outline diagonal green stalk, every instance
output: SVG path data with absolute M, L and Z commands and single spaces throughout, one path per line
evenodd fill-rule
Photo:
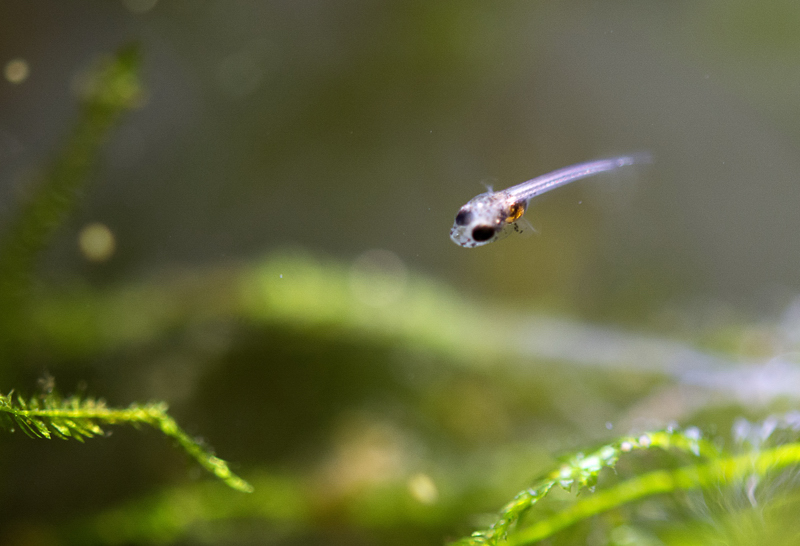
M 99 62 L 79 80 L 80 115 L 62 148 L 29 189 L 29 196 L 6 227 L 0 246 L 0 326 L 4 331 L 19 326 L 18 315 L 28 296 L 37 259 L 58 229 L 80 202 L 83 192 L 91 180 L 91 171 L 96 163 L 103 145 L 123 114 L 141 104 L 144 91 L 140 79 L 140 55 L 137 46 L 123 47 L 115 56 Z
M 574 487 L 581 488 L 594 486 L 602 469 L 615 467 L 620 456 L 625 453 L 656 448 L 681 452 L 708 459 L 718 457 L 719 453 L 712 443 L 700 437 L 700 432 L 695 428 L 689 428 L 684 431 L 678 430 L 655 431 L 635 437 L 624 437 L 587 455 L 580 453 L 574 456 L 531 487 L 521 492 L 501 510 L 497 520 L 487 529 L 474 532 L 471 536 L 456 542 L 464 546 L 487 545 L 495 545 L 501 541 L 506 540 L 511 528 L 529 510 L 549 493 L 555 485 L 570 491 Z
M 661 470 L 648 473 L 628 480 L 610 489 L 583 498 L 571 506 L 552 516 L 528 526 L 509 536 L 505 544 L 512 546 L 521 546 L 531 544 L 549 537 L 562 530 L 578 522 L 634 501 L 654 495 L 701 488 L 738 481 L 752 475 L 763 476 L 769 472 L 800 463 L 800 444 L 792 443 L 768 450 L 727 458 L 714 460 L 708 463 L 683 467 L 675 470 Z
M 213 455 L 184 432 L 172 417 L 167 414 L 167 407 L 166 403 L 135 404 L 123 409 L 107 408 L 102 400 L 70 398 L 62 400 L 51 394 L 44 398 L 44 407 L 39 407 L 41 403 L 35 398 L 27 402 L 19 397 L 15 405 L 11 395 L 4 396 L 0 395 L 0 412 L 4 413 L 22 428 L 30 436 L 48 438 L 54 436 L 62 438 L 72 437 L 79 440 L 104 433 L 99 424 L 146 424 L 161 431 L 165 435 L 175 440 L 185 452 L 207 470 L 236 490 L 244 492 L 252 492 L 252 487 L 247 482 L 232 472 L 225 461 Z

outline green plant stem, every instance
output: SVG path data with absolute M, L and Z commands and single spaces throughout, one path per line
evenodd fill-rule
M 78 205 L 84 189 L 90 181 L 90 173 L 111 130 L 125 112 L 140 105 L 144 91 L 139 79 L 140 55 L 136 46 L 123 47 L 114 57 L 103 59 L 79 79 L 79 93 L 81 101 L 80 116 L 60 151 L 31 187 L 29 197 L 21 206 L 8 226 L 0 244 L 0 326 L 5 330 L 20 326 L 19 313 L 29 294 L 36 260 L 63 222 Z
M 48 407 L 27 409 L 30 405 L 19 398 L 18 405 L 12 405 L 11 395 L 0 397 L 0 411 L 8 415 L 30 435 L 51 439 L 51 434 L 63 438 L 72 437 L 79 440 L 102 433 L 98 422 L 105 424 L 146 424 L 161 431 L 165 435 L 175 440 L 183 449 L 189 455 L 203 467 L 234 489 L 244 492 L 249 492 L 253 490 L 251 485 L 231 471 L 226 462 L 210 453 L 183 431 L 172 417 L 167 414 L 167 405 L 163 403 L 152 403 L 144 405 L 134 405 L 124 409 L 107 408 L 102 401 L 69 398 L 59 402 L 52 396 L 44 400 L 47 406 L 60 405 L 60 407 Z
M 578 501 L 570 507 L 550 517 L 524 528 L 508 537 L 505 543 L 511 546 L 522 546 L 542 540 L 578 522 L 636 500 L 655 495 L 707 487 L 717 484 L 728 484 L 751 475 L 761 476 L 773 470 L 800 463 L 800 444 L 795 443 L 778 447 L 770 450 L 717 460 L 706 464 L 684 467 L 671 471 L 664 470 L 656 471 L 630 479 L 610 489 L 590 495 Z

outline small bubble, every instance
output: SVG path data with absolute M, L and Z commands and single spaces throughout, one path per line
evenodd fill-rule
M 28 64 L 24 59 L 16 58 L 7 63 L 4 70 L 4 76 L 10 83 L 19 84 L 23 82 L 28 78 L 30 70 Z
M 609 430 L 613 429 L 613 424 L 610 422 L 606 422 L 605 427 Z
M 625 441 L 620 444 L 620 450 L 624 452 L 630 452 L 633 448 L 633 447 L 632 443 L 628 441 Z

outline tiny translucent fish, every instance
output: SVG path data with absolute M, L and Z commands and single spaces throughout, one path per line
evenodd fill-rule
M 518 221 L 524 213 L 531 199 L 543 193 L 576 180 L 622 167 L 651 161 L 648 154 L 639 154 L 591 161 L 566 167 L 535 178 L 498 192 L 491 191 L 478 195 L 462 207 L 456 215 L 454 224 L 450 231 L 451 239 L 458 245 L 469 248 L 485 245 L 505 237 L 512 231 L 521 231 Z

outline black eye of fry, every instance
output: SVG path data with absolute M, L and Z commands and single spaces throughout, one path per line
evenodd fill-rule
M 489 226 L 481 225 L 474 228 L 472 232 L 472 239 L 478 242 L 483 242 L 488 240 L 492 238 L 495 234 L 495 229 Z
M 464 226 L 471 222 L 473 215 L 471 211 L 467 209 L 461 209 L 457 214 L 455 219 L 455 223 L 460 226 Z

